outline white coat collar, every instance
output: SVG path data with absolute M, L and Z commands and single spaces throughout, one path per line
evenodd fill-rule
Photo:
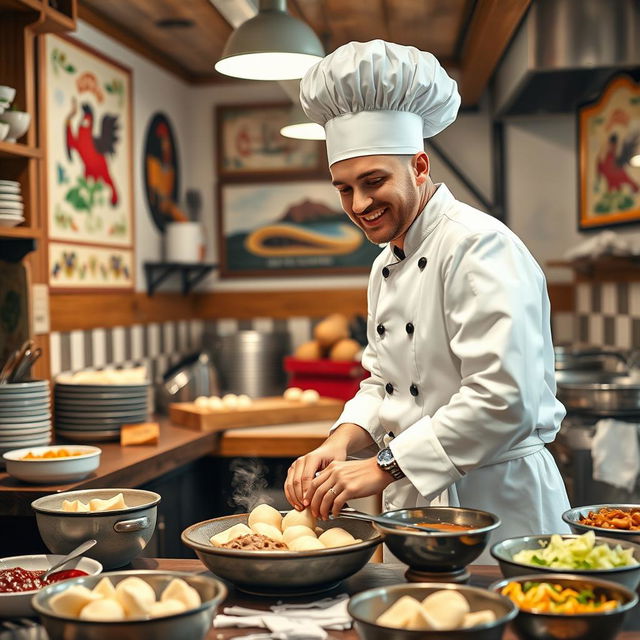
M 443 213 L 449 209 L 455 202 L 455 199 L 447 187 L 444 183 L 436 184 L 437 189 L 407 231 L 404 241 L 404 253 L 407 257 L 420 246 L 424 238 L 429 235 L 438 223 Z M 393 250 L 390 245 L 389 248 L 393 254 Z

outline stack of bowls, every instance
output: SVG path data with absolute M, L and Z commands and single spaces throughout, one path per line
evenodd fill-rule
M 0 179 L 0 226 L 10 227 L 18 225 L 24 221 L 23 213 L 24 209 L 21 192 L 21 187 L 20 183 L 14 180 Z M 1 123 L 0 126 L 6 126 Z
M 57 435 L 70 440 L 87 442 L 119 440 L 121 425 L 145 422 L 149 420 L 149 383 L 115 384 L 88 384 L 64 382 L 59 379 L 55 386 L 55 422 Z
M 0 384 L 0 459 L 5 452 L 18 448 L 50 444 L 51 438 L 51 412 L 49 382 L 45 380 L 37 380 L 28 382 Z

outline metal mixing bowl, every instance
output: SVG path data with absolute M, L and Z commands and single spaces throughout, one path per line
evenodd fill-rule
M 640 530 L 611 529 L 586 525 L 579 522 L 580 518 L 587 515 L 591 511 L 596 512 L 603 508 L 614 509 L 618 509 L 626 511 L 639 508 L 638 504 L 599 504 L 597 505 L 583 506 L 567 510 L 563 513 L 562 518 L 570 527 L 575 534 L 582 534 L 592 529 L 596 535 L 640 544 Z
M 163 639 L 202 640 L 210 630 L 213 618 L 219 605 L 227 597 L 227 590 L 222 582 L 206 575 L 195 575 L 191 573 L 162 571 L 122 571 L 102 574 L 94 577 L 77 578 L 45 587 L 32 600 L 33 608 L 37 611 L 51 640 L 152 640 Z M 181 613 L 158 618 L 133 620 L 118 622 L 97 622 L 62 616 L 54 613 L 49 604 L 51 597 L 74 585 L 81 585 L 91 589 L 104 577 L 108 577 L 114 585 L 131 576 L 139 577 L 149 583 L 155 589 L 157 599 L 173 578 L 181 578 L 198 591 L 202 601 L 201 606 Z
M 466 585 L 433 583 L 416 583 L 411 585 L 401 584 L 375 588 L 357 594 L 350 599 L 348 606 L 348 612 L 354 620 L 354 625 L 360 637 L 366 640 L 425 640 L 429 639 L 464 640 L 501 640 L 506 623 L 515 618 L 518 610 L 509 598 L 483 589 Z M 411 596 L 421 601 L 430 594 L 441 590 L 455 590 L 462 594 L 468 601 L 472 612 L 489 609 L 495 613 L 496 618 L 494 622 L 464 629 L 441 631 L 396 629 L 377 625 L 375 620 L 402 596 Z
M 65 554 L 87 539 L 94 538 L 98 543 L 85 554 L 101 562 L 107 570 L 125 566 L 144 549 L 154 533 L 157 514 L 157 506 L 161 498 L 159 494 L 146 490 L 123 488 L 81 490 L 54 494 L 34 500 L 31 505 L 35 511 L 38 529 L 44 543 L 51 552 Z M 106 499 L 111 498 L 121 492 L 129 508 L 116 510 L 87 512 L 62 512 L 62 504 L 64 500 L 81 500 L 86 503 L 95 498 Z
M 330 522 L 318 522 L 321 528 L 341 527 L 363 541 L 354 545 L 303 552 L 283 551 L 248 551 L 213 547 L 208 538 L 239 523 L 247 524 L 248 513 L 211 519 L 192 525 L 182 532 L 181 539 L 186 546 L 193 549 L 203 563 L 217 576 L 232 583 L 241 590 L 262 595 L 297 595 L 320 592 L 335 587 L 339 582 L 360 570 L 370 559 L 377 545 L 382 542 L 382 537 L 374 531 L 370 523 L 338 517 Z
M 548 543 L 552 535 L 550 534 L 509 538 L 497 543 L 491 547 L 491 555 L 498 561 L 503 577 L 516 577 L 526 574 L 538 574 L 537 579 L 541 579 L 540 574 L 574 575 L 584 578 L 595 578 L 614 582 L 630 589 L 635 590 L 640 582 L 640 564 L 610 569 L 560 569 L 515 562 L 512 557 L 521 550 L 538 549 L 542 548 L 541 542 Z M 635 559 L 640 563 L 640 546 L 632 543 L 606 537 L 596 537 L 596 544 L 604 543 L 614 548 L 618 544 L 623 548 L 631 548 Z M 579 535 L 562 534 L 563 539 L 575 538 Z
M 452 572 L 461 570 L 476 559 L 485 549 L 491 532 L 500 525 L 500 519 L 494 514 L 480 510 L 456 507 L 423 507 L 425 508 L 403 509 L 384 512 L 381 517 L 413 523 L 447 523 L 473 527 L 464 531 L 443 531 L 423 532 L 397 528 L 374 523 L 374 527 L 384 535 L 385 543 L 394 555 L 413 569 L 418 571 L 441 572 Z
M 536 613 L 524 610 L 520 610 L 512 625 L 522 640 L 611 640 L 615 638 L 627 614 L 638 602 L 637 595 L 625 587 L 610 581 L 570 574 L 550 573 L 544 576 L 544 581 L 579 590 L 585 588 L 592 589 L 597 597 L 601 594 L 618 600 L 623 603 L 614 610 L 586 614 L 564 614 Z M 498 593 L 510 582 L 540 581 L 541 577 L 538 573 L 505 579 L 492 584 L 489 588 Z

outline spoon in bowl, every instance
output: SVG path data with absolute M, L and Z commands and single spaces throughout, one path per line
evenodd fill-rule
M 41 580 L 43 581 L 47 579 L 61 567 L 82 554 L 97 544 L 97 540 L 93 539 L 89 539 L 82 543 L 65 556 L 51 567 L 41 576 Z
M 373 522 L 386 526 L 391 527 L 407 528 L 428 533 L 432 533 L 436 531 L 441 531 L 435 525 L 431 527 L 427 525 L 419 525 L 402 521 L 379 516 L 372 515 L 360 512 L 354 509 L 348 508 L 344 508 L 339 512 L 339 517 L 342 517 Z M 333 519 L 331 515 L 329 519 Z

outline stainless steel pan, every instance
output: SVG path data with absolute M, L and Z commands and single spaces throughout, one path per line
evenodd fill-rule
M 640 380 L 627 376 L 608 376 L 604 381 L 593 375 L 590 381 L 558 382 L 558 397 L 568 411 L 579 412 L 601 417 L 623 417 L 640 416 Z

